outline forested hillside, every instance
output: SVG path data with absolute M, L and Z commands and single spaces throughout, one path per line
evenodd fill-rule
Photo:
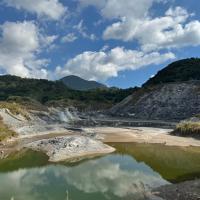
M 165 68 L 160 71 L 152 78 L 147 81 L 144 85 L 145 86 L 147 86 L 159 84 L 173 82 L 180 82 L 192 80 L 200 80 L 200 59 L 198 58 L 188 58 L 190 59 L 185 59 L 174 62 L 169 65 Z
M 115 104 L 119 102 L 123 99 L 129 95 L 133 93 L 134 90 L 137 90 L 137 88 L 122 89 L 114 88 L 97 89 L 88 91 L 79 91 L 70 89 L 66 86 L 60 81 L 50 81 L 42 79 L 30 79 L 17 77 L 17 76 L 6 75 L 4 76 L 0 76 L 0 100 L 3 101 L 12 99 L 13 100 L 20 97 L 33 99 L 43 104 L 58 104 L 62 103 L 68 105 L 73 105 L 77 106 L 86 107 L 90 106 L 98 108 L 104 107 L 106 108 Z

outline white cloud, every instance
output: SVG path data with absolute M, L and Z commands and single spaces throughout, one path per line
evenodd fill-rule
M 73 33 L 70 33 L 65 36 L 61 38 L 61 42 L 63 43 L 72 42 L 76 40 L 77 40 L 77 36 Z
M 54 20 L 57 20 L 61 18 L 67 10 L 67 8 L 62 5 L 59 1 L 60 0 L 4 0 L 4 1 L 6 5 L 14 7 L 18 9 L 23 9 L 27 11 L 32 13 L 36 13 L 39 17 L 44 16 L 45 16 Z
M 47 78 L 48 73 L 46 67 L 48 60 L 44 59 L 38 59 L 38 55 L 40 52 L 42 47 L 46 47 L 54 41 L 56 36 L 46 37 L 40 34 L 38 29 L 36 25 L 32 22 L 23 21 L 25 22 L 7 22 L 0 26 L 2 32 L 2 36 L 0 39 L 0 70 L 2 70 L 6 73 L 26 77 Z
M 56 73 L 57 77 L 61 77 L 72 74 L 79 76 L 86 79 L 103 81 L 111 77 L 116 77 L 119 71 L 128 70 L 135 70 L 148 65 L 153 64 L 159 64 L 168 60 L 176 58 L 173 53 L 169 53 L 161 54 L 157 52 L 154 52 L 146 54 L 141 51 L 127 50 L 121 47 L 117 47 L 107 52 L 102 51 L 96 52 L 92 52 L 90 51 L 84 52 L 69 60 L 63 68 L 59 67 L 56 68 Z
M 151 50 L 167 48 L 179 48 L 185 46 L 196 46 L 200 44 L 200 21 L 192 21 L 185 24 L 186 21 L 190 15 L 185 9 L 178 7 L 174 9 L 169 9 L 163 17 L 159 17 L 152 19 L 147 18 L 142 20 L 128 19 L 124 19 L 119 22 L 113 24 L 106 29 L 104 33 L 104 39 L 118 39 L 126 41 L 137 40 L 141 45 L 143 50 L 149 51 Z
M 87 33 L 87 29 L 84 25 L 84 23 L 82 19 L 78 24 L 73 26 L 74 29 L 77 30 L 82 37 L 85 38 L 92 40 L 96 40 L 98 38 L 94 35 L 96 34 L 89 34 Z
M 142 49 L 146 51 L 150 51 L 168 48 L 179 48 L 187 46 L 195 46 L 200 45 L 200 21 L 189 20 L 189 18 L 195 14 L 189 13 L 184 8 L 180 7 L 173 8 L 169 8 L 163 16 L 157 17 L 151 17 L 151 11 L 152 5 L 156 3 L 165 3 L 165 0 L 126 0 L 122 1 L 116 0 L 105 0 L 100 2 L 95 0 L 79 0 L 81 6 L 84 7 L 91 5 L 99 9 L 102 16 L 107 19 L 114 20 L 112 19 L 118 20 L 106 28 L 103 33 L 104 40 L 113 39 L 125 41 L 137 41 Z
M 101 49 L 100 51 L 106 51 L 110 48 L 109 45 L 104 45 Z
M 102 1 L 96 0 L 79 0 L 80 4 L 82 7 L 86 7 L 90 5 L 97 7 L 100 11 L 103 17 L 110 19 L 117 18 L 125 17 L 129 17 L 140 18 L 145 16 L 146 15 L 147 15 L 149 9 L 152 5 L 154 1 L 155 2 L 164 1 L 162 0 L 122 0 L 124 1 L 118 0 L 100 0 Z

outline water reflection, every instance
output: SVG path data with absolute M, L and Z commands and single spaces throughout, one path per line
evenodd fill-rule
M 156 187 L 167 183 L 159 174 L 155 172 L 149 167 L 143 163 L 138 163 L 131 156 L 110 155 L 105 157 L 81 163 L 78 165 L 72 167 L 59 165 L 50 165 L 45 167 L 28 169 L 22 169 L 8 173 L 0 173 L 0 199 L 9 199 L 14 198 L 14 200 L 46 200 L 54 200 L 56 199 L 63 200 L 67 199 L 67 193 L 70 199 L 92 200 L 115 199 L 144 199 L 144 195 L 147 195 L 149 188 Z
M 199 177 L 200 173 L 200 148 L 183 148 L 167 147 L 160 145 L 154 145 L 123 143 L 113 144 L 117 149 L 117 153 L 91 160 L 85 160 L 78 163 L 68 164 L 70 163 L 62 163 L 54 165 L 48 162 L 48 157 L 41 153 L 30 151 L 26 152 L 22 151 L 3 160 L 0 160 L 0 200 L 77 200 L 141 200 L 150 195 L 150 189 L 168 183 L 166 180 L 176 182 L 176 181 L 192 179 Z
M 118 153 L 122 155 L 130 155 L 139 162 L 143 162 L 161 175 L 165 179 L 169 181 L 174 183 L 183 181 L 187 180 L 191 180 L 196 178 L 200 178 L 200 148 L 196 147 L 184 147 L 180 148 L 161 145 L 149 144 L 144 144 L 122 143 L 114 143 L 109 145 L 116 147 Z

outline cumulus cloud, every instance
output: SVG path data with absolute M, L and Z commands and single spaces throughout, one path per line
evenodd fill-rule
M 56 20 L 60 19 L 64 14 L 66 12 L 67 8 L 62 5 L 59 1 L 60 0 L 33 0 L 35 1 L 27 0 L 4 0 L 4 1 L 6 5 L 14 7 L 18 9 L 23 9 L 27 11 L 32 13 L 36 13 L 39 17 L 44 16 L 45 16 L 51 19 Z
M 45 59 L 38 59 L 38 55 L 40 52 L 42 47 L 46 47 L 52 43 L 55 40 L 56 36 L 52 36 L 46 37 L 40 34 L 39 30 L 34 22 L 29 22 L 26 21 L 22 22 L 7 22 L 1 25 L 2 36 L 0 39 L 0 70 L 6 73 L 20 76 L 24 77 L 28 77 L 47 78 L 48 73 L 45 67 L 49 61 Z
M 96 0 L 79 0 L 80 4 L 82 7 L 86 7 L 90 5 L 97 7 L 100 11 L 103 17 L 110 19 L 116 18 L 127 17 L 138 18 L 142 18 L 147 15 L 148 12 L 150 7 L 151 7 L 154 2 L 159 2 L 164 0 L 126 0 L 122 1 L 116 0 L 100 0 L 102 1 Z
M 171 48 L 178 48 L 188 46 L 196 46 L 200 44 L 200 21 L 190 20 L 189 21 L 189 17 L 193 15 L 193 13 L 188 13 L 184 8 L 180 7 L 170 8 L 166 11 L 164 15 L 159 17 L 151 17 L 151 10 L 153 3 L 163 3 L 167 1 L 161 0 L 126 0 L 122 1 L 114 0 L 105 0 L 100 2 L 95 0 L 79 0 L 81 7 L 94 6 L 98 8 L 102 16 L 107 19 L 114 20 L 112 19 L 118 20 L 106 28 L 103 33 L 104 40 L 113 39 L 125 41 L 137 41 L 142 49 L 146 51 L 151 51 L 160 49 Z
M 175 9 L 170 8 L 165 14 L 165 16 L 152 19 L 148 18 L 142 20 L 128 19 L 124 18 L 119 22 L 114 23 L 105 30 L 103 35 L 104 39 L 119 39 L 125 41 L 138 40 L 143 50 L 148 51 L 157 49 L 170 48 L 178 48 L 186 46 L 196 46 L 200 44 L 200 21 L 193 21 L 185 23 L 190 15 L 186 10 L 180 7 L 176 7 Z
M 159 64 L 168 60 L 176 58 L 173 53 L 168 53 L 160 54 L 159 52 L 143 53 L 142 51 L 128 50 L 121 47 L 116 47 L 107 52 L 101 51 L 97 52 L 87 51 L 82 53 L 71 59 L 67 62 L 63 68 L 59 67 L 56 68 L 56 73 L 57 77 L 61 77 L 72 74 L 79 76 L 86 79 L 103 81 L 111 77 L 116 77 L 119 71 L 128 70 L 135 70 L 148 65 L 153 64 Z

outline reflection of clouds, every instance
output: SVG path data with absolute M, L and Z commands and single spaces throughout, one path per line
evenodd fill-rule
M 69 171 L 67 176 L 67 180 L 68 184 L 70 184 L 74 186 L 78 189 L 87 193 L 98 192 L 106 193 L 111 193 L 119 197 L 123 197 L 128 196 L 139 193 L 144 192 L 144 186 L 147 190 L 149 187 L 156 187 L 166 183 L 159 175 L 152 171 L 150 173 L 146 173 L 138 169 L 133 171 L 121 169 L 119 163 L 113 163 L 105 159 L 100 159 L 102 160 L 91 161 L 78 166 Z
M 144 191 L 144 184 L 147 190 L 148 187 L 156 187 L 166 183 L 159 175 L 151 170 L 146 166 L 147 170 L 139 168 L 141 164 L 137 164 L 133 169 L 124 169 L 120 166 L 123 159 L 119 163 L 109 161 L 109 157 L 88 161 L 74 167 L 56 166 L 50 166 L 41 168 L 25 169 L 9 173 L 0 174 L 0 199 L 9 199 L 13 196 L 21 200 L 41 200 L 46 199 L 50 200 L 57 199 L 66 199 L 66 189 L 73 187 L 77 194 L 80 190 L 81 191 L 89 195 L 89 193 L 105 193 L 105 199 L 115 199 L 114 196 L 123 199 L 129 197 L 133 197 L 137 200 L 136 196 L 142 194 Z M 125 162 L 133 162 L 133 160 L 129 159 Z M 60 197 L 52 195 L 58 195 L 59 193 Z M 57 193 L 53 194 L 55 190 Z

